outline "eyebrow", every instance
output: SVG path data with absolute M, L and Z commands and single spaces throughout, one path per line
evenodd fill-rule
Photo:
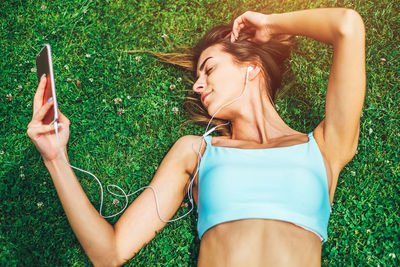
M 207 60 L 213 57 L 207 57 L 209 58 L 205 59 L 201 65 L 199 70 L 202 71 L 204 67 Z

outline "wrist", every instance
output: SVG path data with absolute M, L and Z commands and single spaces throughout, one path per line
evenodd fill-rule
M 279 34 L 279 30 L 277 22 L 277 16 L 279 16 L 279 14 L 276 14 L 272 13 L 274 14 L 269 14 L 265 15 L 264 20 L 264 26 L 266 30 L 267 30 L 270 35 Z
M 44 164 L 47 166 L 53 166 L 59 164 L 61 161 L 64 165 L 65 164 L 64 159 L 65 157 L 65 159 L 69 165 L 68 153 L 65 147 L 63 150 L 62 148 L 63 155 L 62 155 L 58 153 L 57 157 L 50 159 L 43 157 Z M 64 158 L 62 157 L 64 156 Z

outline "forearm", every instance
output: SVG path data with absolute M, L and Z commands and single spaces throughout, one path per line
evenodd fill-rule
M 101 217 L 97 210 L 93 206 L 87 197 L 73 171 L 62 159 L 58 159 L 51 162 L 45 161 L 45 165 L 48 169 L 69 222 L 74 232 L 89 258 L 94 264 L 99 263 L 103 263 L 109 265 L 113 260 L 117 258 L 115 254 L 115 241 L 114 228 L 105 219 Z
M 306 36 L 327 44 L 334 45 L 338 39 L 342 36 L 347 29 L 349 22 L 353 21 L 352 19 L 354 16 L 355 12 L 349 9 L 343 8 L 318 8 L 278 14 L 273 14 L 266 16 L 267 20 L 266 24 L 270 27 L 271 34 L 285 34 Z

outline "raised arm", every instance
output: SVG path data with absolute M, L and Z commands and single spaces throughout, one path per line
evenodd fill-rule
M 360 126 L 360 118 L 365 96 L 366 84 L 365 61 L 365 32 L 363 20 L 357 12 L 351 9 L 337 8 L 324 8 L 322 9 L 313 9 L 280 14 L 274 14 L 266 17 L 271 28 L 272 34 L 282 33 L 307 36 L 333 46 L 333 53 L 332 64 L 328 81 L 325 109 L 325 117 L 318 127 L 322 128 L 323 135 L 329 158 L 333 168 L 339 171 L 354 157 L 357 148 Z
M 105 220 L 91 204 L 83 190 L 72 169 L 60 159 L 45 161 L 68 219 L 74 232 L 86 253 L 95 266 L 119 266 L 134 256 L 145 245 L 152 240 L 155 236 L 166 224 L 160 220 L 156 207 L 155 199 L 152 189 L 147 188 L 137 197 L 120 218 L 114 227 Z M 179 208 L 186 193 L 185 188 L 189 181 L 188 162 L 188 156 L 193 157 L 194 153 L 188 154 L 190 147 L 188 141 L 189 137 L 182 137 L 175 143 L 162 161 L 150 185 L 156 189 L 161 217 L 165 220 L 170 220 Z

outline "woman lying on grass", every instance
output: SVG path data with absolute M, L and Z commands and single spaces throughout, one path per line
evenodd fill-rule
M 207 122 L 215 115 L 214 125 L 220 125 L 222 136 L 210 137 L 209 132 L 201 136 L 190 135 L 179 138 L 162 161 L 151 183 L 158 196 L 160 214 L 158 214 L 152 189 L 148 188 L 139 195 L 122 215 L 114 226 L 109 224 L 91 204 L 71 168 L 64 163 L 58 149 L 54 127 L 43 123 L 43 119 L 53 102 L 43 104 L 43 93 L 46 81 L 40 82 L 34 100 L 34 112 L 27 133 L 40 152 L 52 178 L 63 207 L 74 232 L 89 258 L 96 265 L 112 266 L 121 265 L 130 259 L 160 231 L 178 210 L 185 195 L 192 188 L 198 211 L 198 234 L 201 239 L 198 266 L 321 266 L 321 244 L 327 240 L 327 228 L 338 177 L 342 169 L 355 156 L 359 134 L 359 124 L 365 93 L 365 32 L 362 18 L 353 9 L 327 8 L 268 15 L 249 11 L 236 18 L 231 25 L 212 28 L 192 50 L 192 70 L 199 76 L 193 87 L 200 111 L 191 110 L 196 120 Z M 326 96 L 325 118 L 308 134 L 293 130 L 281 119 L 274 107 L 273 99 L 282 79 L 280 65 L 288 55 L 290 40 L 284 36 L 302 35 L 333 46 L 333 56 Z M 64 155 L 67 159 L 67 146 L 70 121 L 60 112 L 60 122 L 64 124 L 59 131 Z M 201 163 L 197 172 L 200 157 Z

